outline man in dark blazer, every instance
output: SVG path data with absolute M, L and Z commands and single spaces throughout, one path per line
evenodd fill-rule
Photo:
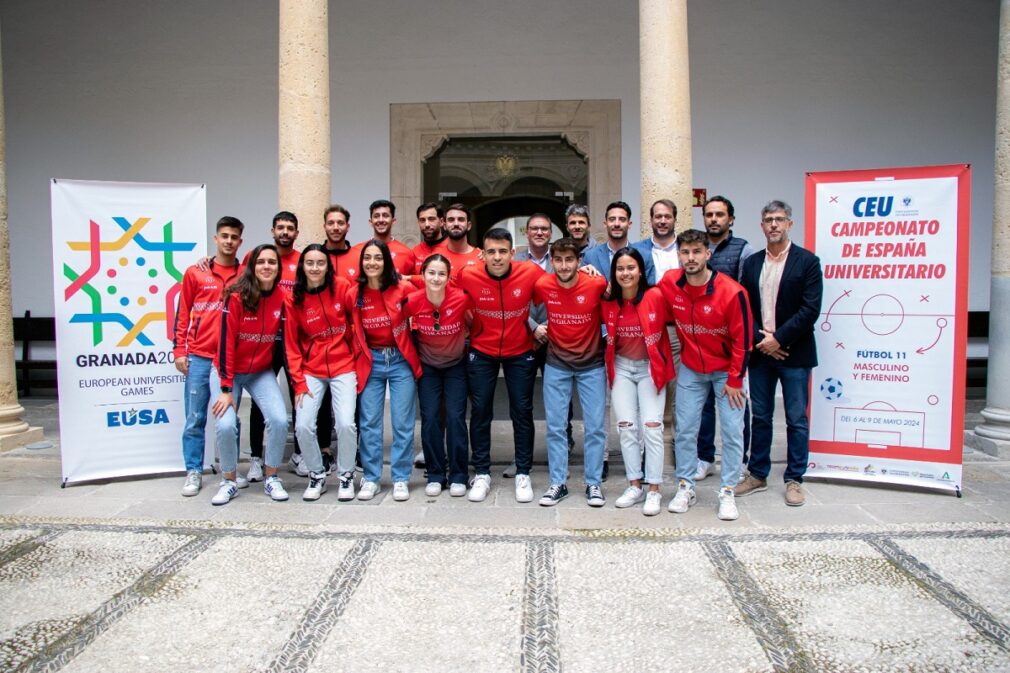
M 814 254 L 790 241 L 789 234 L 793 225 L 791 206 L 781 201 L 772 201 L 762 209 L 761 226 L 767 241 L 766 250 L 750 256 L 744 263 L 741 283 L 748 292 L 754 324 L 754 351 L 750 359 L 749 376 L 753 418 L 748 476 L 737 486 L 736 496 L 767 490 L 776 384 L 781 382 L 787 426 L 787 465 L 784 476 L 786 487 L 785 502 L 791 506 L 804 505 L 805 497 L 801 484 L 808 462 L 809 421 L 807 415 L 811 369 L 817 365 L 814 326 L 821 309 L 823 282 L 820 261 Z

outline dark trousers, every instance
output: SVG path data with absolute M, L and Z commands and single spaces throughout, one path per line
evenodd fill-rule
M 770 471 L 771 463 L 770 457 L 776 384 L 781 383 L 787 428 L 787 465 L 783 480 L 802 482 L 808 462 L 809 452 L 808 442 L 809 438 L 808 408 L 810 372 L 809 368 L 785 366 L 769 358 L 753 358 L 749 369 L 750 387 L 753 410 L 753 430 L 750 461 L 747 466 L 752 475 L 760 479 L 766 479 Z
M 471 404 L 470 440 L 472 456 L 471 461 L 476 474 L 490 474 L 490 434 L 493 411 L 494 396 L 499 370 L 503 369 L 509 396 L 509 412 L 513 428 L 517 474 L 529 474 L 532 465 L 534 434 L 532 407 L 533 391 L 536 373 L 536 363 L 533 350 L 510 358 L 493 358 L 471 348 L 467 367 Z
M 467 382 L 467 367 L 465 358 L 451 367 L 441 368 L 422 363 L 423 374 L 418 383 L 418 393 L 421 421 L 421 437 L 428 483 L 468 483 L 468 431 L 466 422 Z
M 698 436 L 698 446 L 697 451 L 698 459 L 711 463 L 715 463 L 715 433 L 716 425 L 715 402 L 715 392 L 710 390 L 703 408 Z M 750 404 L 748 401 L 744 414 L 744 428 L 743 432 L 744 462 L 746 462 L 751 438 L 751 413 Z

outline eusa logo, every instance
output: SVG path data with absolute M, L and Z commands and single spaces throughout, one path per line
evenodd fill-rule
M 127 410 L 106 412 L 106 419 L 107 427 L 111 428 L 118 427 L 145 426 L 169 423 L 169 417 L 165 408 L 158 408 L 156 409 L 143 409 L 139 410 L 133 409 Z

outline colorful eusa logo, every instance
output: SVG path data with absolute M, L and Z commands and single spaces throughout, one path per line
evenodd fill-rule
M 150 240 L 141 233 L 152 219 L 143 216 L 131 223 L 125 217 L 113 217 L 112 222 L 124 231 L 115 240 L 101 241 L 101 227 L 92 219 L 89 223 L 89 241 L 67 241 L 68 247 L 75 252 L 87 252 L 89 256 L 87 268 L 79 272 L 64 263 L 63 274 L 70 281 L 64 290 L 64 300 L 68 302 L 81 291 L 88 296 L 91 312 L 76 312 L 68 322 L 92 325 L 92 345 L 97 346 L 104 342 L 106 325 L 119 325 L 125 332 L 116 343 L 116 347 L 127 347 L 135 342 L 142 346 L 155 346 L 154 341 L 144 332 L 152 323 L 163 322 L 166 335 L 170 340 L 175 319 L 175 309 L 183 275 L 173 261 L 173 254 L 193 251 L 197 242 L 173 242 L 173 224 L 170 220 L 161 227 L 161 240 Z

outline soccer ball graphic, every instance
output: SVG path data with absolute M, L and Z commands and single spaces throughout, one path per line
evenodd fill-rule
M 842 382 L 837 379 L 828 377 L 821 383 L 820 390 L 825 399 L 831 401 L 839 399 L 842 395 Z

